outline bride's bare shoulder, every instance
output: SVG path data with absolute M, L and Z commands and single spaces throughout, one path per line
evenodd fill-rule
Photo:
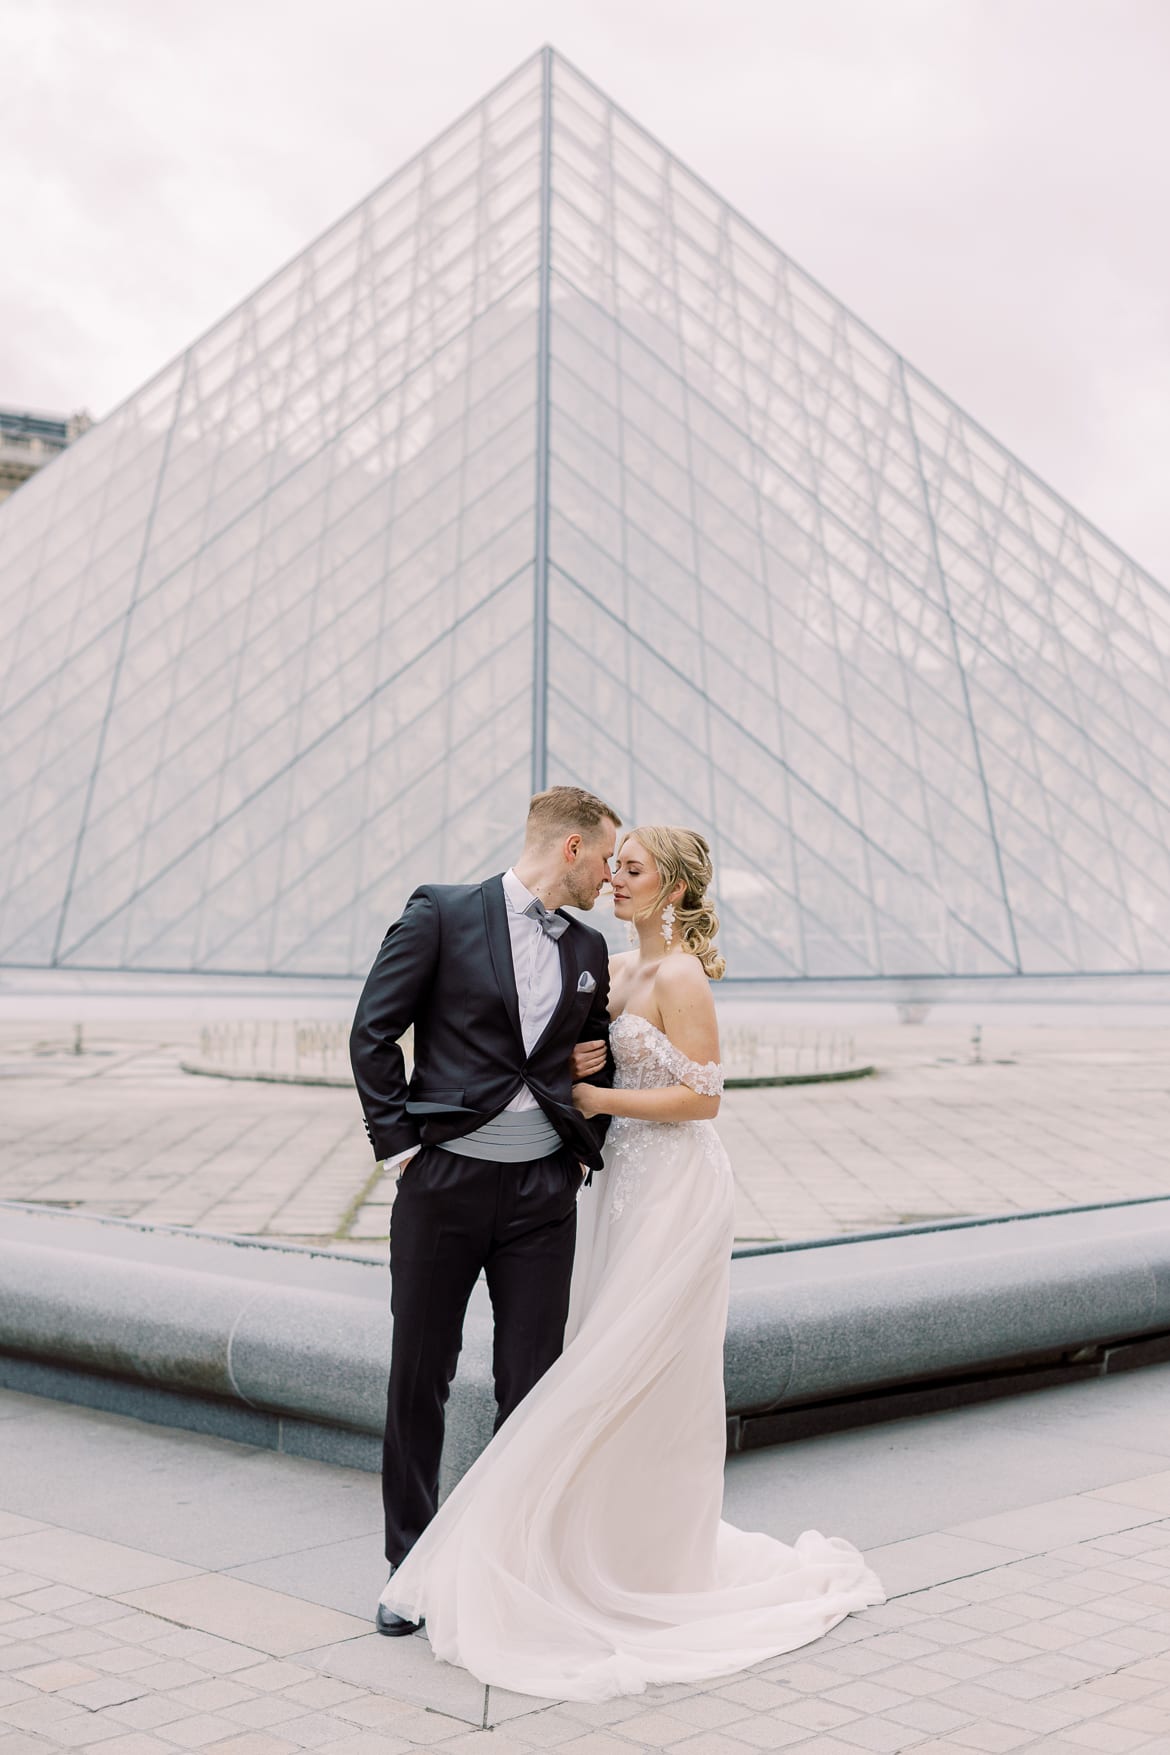
M 713 1005 L 709 980 L 698 956 L 688 953 L 664 956 L 655 973 L 654 984 L 655 994 L 667 997 L 675 1003 L 693 1004 L 704 998 Z
M 709 980 L 698 957 L 687 952 L 665 956 L 656 973 L 654 988 L 654 1000 L 662 1019 L 662 1028 L 672 1043 L 689 1059 L 701 1065 L 720 1059 L 716 1010 Z

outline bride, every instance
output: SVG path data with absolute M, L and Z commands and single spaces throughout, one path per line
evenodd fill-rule
M 612 877 L 616 917 L 632 923 L 638 948 L 612 959 L 614 1089 L 575 1084 L 574 1103 L 584 1115 L 610 1114 L 605 1169 L 582 1194 L 565 1349 L 452 1492 L 385 1588 L 383 1604 L 415 1621 L 425 1617 L 434 1654 L 492 1685 L 555 1699 L 598 1701 L 657 1683 L 696 1682 L 734 1672 L 815 1640 L 850 1612 L 883 1600 L 881 1585 L 849 1542 L 807 1531 L 792 1546 L 721 1522 L 725 1436 L 723 1357 L 734 1211 L 732 1170 L 713 1124 L 722 1087 L 715 1010 L 709 986 L 725 969 L 713 942 L 718 923 L 706 893 L 712 872 L 707 842 L 691 831 L 655 825 L 624 836 Z M 573 1067 L 579 1077 L 596 1068 L 579 1048 Z

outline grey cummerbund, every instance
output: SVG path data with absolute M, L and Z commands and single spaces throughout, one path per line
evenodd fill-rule
M 502 1162 L 530 1161 L 550 1155 L 560 1149 L 562 1142 L 558 1133 L 540 1108 L 506 1110 L 487 1122 L 470 1134 L 441 1143 L 444 1150 L 455 1154 Z

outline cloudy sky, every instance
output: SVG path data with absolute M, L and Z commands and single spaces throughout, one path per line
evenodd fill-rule
M 136 0 L 0 0 L 0 403 L 54 411 L 107 411 L 547 39 L 1135 557 L 1170 584 L 1170 12 L 1169 0 L 555 0 Z

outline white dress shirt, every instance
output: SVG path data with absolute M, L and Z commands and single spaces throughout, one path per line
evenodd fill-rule
M 511 868 L 502 876 L 522 1036 L 526 1053 L 530 1054 L 550 1021 L 561 997 L 563 983 L 558 945 L 534 919 L 523 912 L 535 898 Z M 539 1107 L 528 1085 L 523 1085 L 506 1107 L 508 1111 L 530 1110 Z M 419 1148 L 412 1147 L 383 1161 L 384 1170 L 394 1169 Z
M 543 930 L 537 920 L 523 913 L 535 898 L 510 868 L 503 879 L 522 1036 L 526 1053 L 530 1054 L 546 1028 L 560 1000 L 562 988 L 561 964 L 557 943 Z M 511 1111 L 537 1108 L 539 1104 L 525 1084 L 506 1107 Z

